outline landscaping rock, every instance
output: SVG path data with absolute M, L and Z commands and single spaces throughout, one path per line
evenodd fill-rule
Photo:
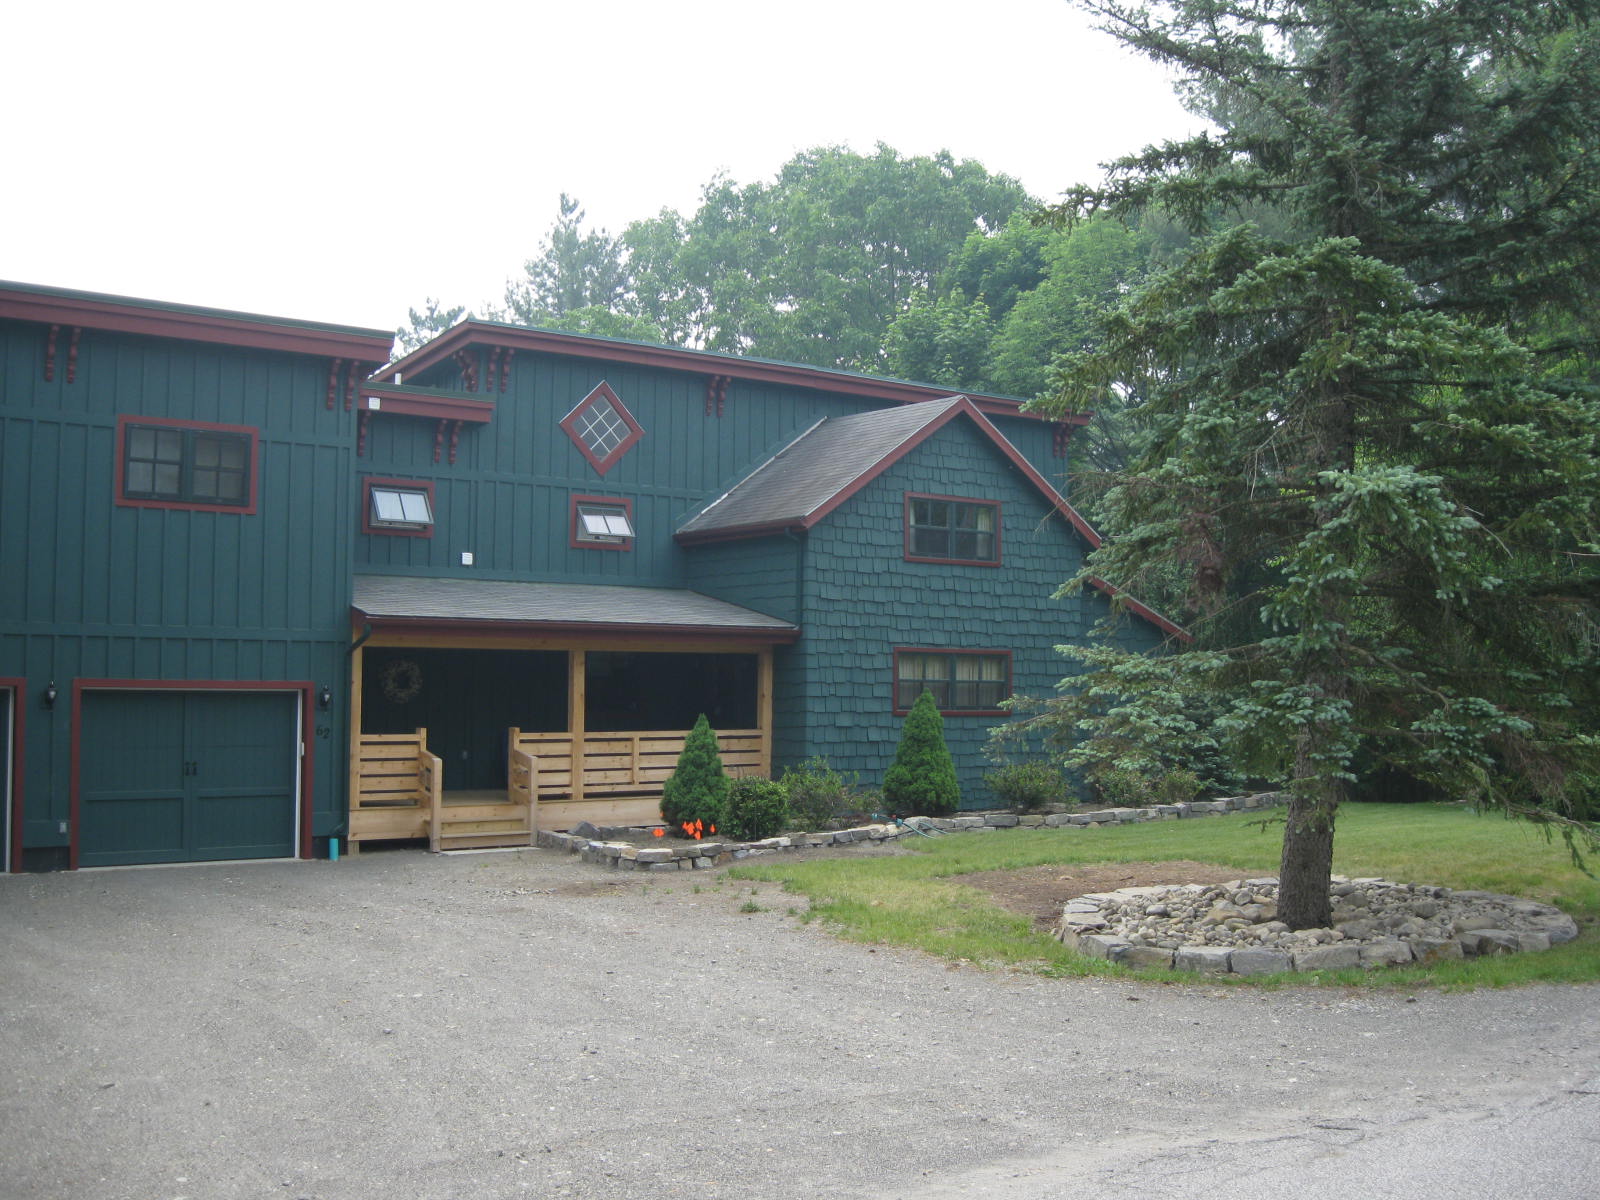
M 1078 897 L 1065 907 L 1058 927 L 1082 942 L 1090 929 L 1100 939 L 1119 939 L 1140 952 L 1135 956 L 1146 966 L 1172 950 L 1175 968 L 1195 970 L 1228 970 L 1244 974 L 1293 970 L 1323 970 L 1430 963 L 1473 955 L 1537 951 L 1577 935 L 1576 923 L 1553 906 L 1497 894 L 1336 876 L 1330 891 L 1336 924 L 1332 928 L 1292 931 L 1276 917 L 1277 879 L 1244 879 L 1217 886 L 1136 887 Z

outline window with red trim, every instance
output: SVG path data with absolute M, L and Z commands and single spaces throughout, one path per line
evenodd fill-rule
M 255 512 L 258 431 L 254 428 L 160 418 L 119 417 L 117 427 L 116 502 L 123 505 L 250 513 Z
M 602 380 L 559 424 L 598 473 L 604 476 L 642 436 L 644 432 L 609 385 Z
M 908 494 L 906 498 L 906 558 L 919 561 L 1000 565 L 999 519 L 1000 512 L 998 503 L 940 496 Z
M 362 532 L 369 534 L 399 536 L 432 537 L 434 525 L 434 486 L 431 482 L 393 479 L 365 478 L 363 485 Z
M 630 500 L 575 495 L 572 499 L 570 544 L 576 548 L 593 548 L 622 550 L 631 549 L 636 538 L 632 522 L 632 506 Z
M 941 713 L 994 713 L 1002 711 L 999 705 L 1011 695 L 1010 672 L 1012 655 L 1006 651 L 968 651 L 901 649 L 895 651 L 894 671 L 895 711 L 902 714 L 909 711 L 924 689 L 930 691 Z

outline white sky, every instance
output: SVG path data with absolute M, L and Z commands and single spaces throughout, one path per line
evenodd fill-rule
M 1098 178 L 1098 163 L 1196 127 L 1153 66 L 1128 54 L 1064 0 L 810 0 L 800 5 L 744 0 L 591 0 L 586 4 L 307 0 L 88 0 L 62 5 L 17 1 L 0 13 L 0 94 L 7 179 L 0 186 L 0 278 L 346 324 L 393 328 L 428 296 L 471 306 L 497 300 L 553 221 L 562 190 L 581 199 L 592 223 L 613 231 L 667 207 L 692 212 L 701 187 L 720 169 L 741 183 L 770 178 L 797 150 L 832 143 L 868 152 L 880 139 L 907 156 L 948 150 L 1015 177 L 1046 200 L 1074 182 Z

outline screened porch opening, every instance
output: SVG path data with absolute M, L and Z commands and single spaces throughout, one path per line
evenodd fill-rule
M 622 732 L 648 730 L 690 730 L 703 712 L 714 729 L 747 729 L 757 727 L 757 654 L 713 654 L 613 651 L 590 651 L 587 655 L 585 729 L 590 732 Z

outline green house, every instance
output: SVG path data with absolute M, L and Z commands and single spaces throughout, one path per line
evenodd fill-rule
M 1018 401 L 836 371 L 471 321 L 389 365 L 388 333 L 0 283 L 0 708 L 10 869 L 327 854 L 330 844 L 426 837 L 437 847 L 526 843 L 534 827 L 656 822 L 660 787 L 698 713 L 708 714 L 734 772 L 768 774 L 816 754 L 872 784 L 891 760 L 903 713 L 925 687 L 939 700 L 969 806 L 983 805 L 981 747 L 1010 694 L 1050 692 L 1064 670 L 1054 646 L 1083 637 L 1111 602 L 1104 592 L 1054 596 L 1096 537 L 1056 488 L 1073 428 L 1020 413 Z M 1134 603 L 1127 636 L 1153 645 L 1176 628 Z

